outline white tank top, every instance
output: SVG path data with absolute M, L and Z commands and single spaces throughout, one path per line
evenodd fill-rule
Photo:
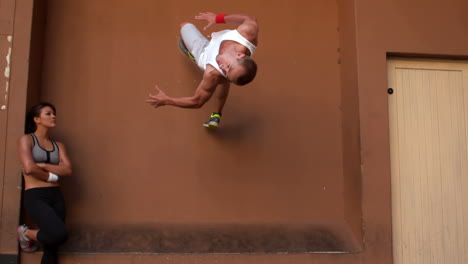
M 212 37 L 210 42 L 200 56 L 198 62 L 197 61 L 198 66 L 204 70 L 206 70 L 207 65 L 210 64 L 225 77 L 227 76 L 224 73 L 220 68 L 216 61 L 216 57 L 219 53 L 221 43 L 225 40 L 229 40 L 237 42 L 249 49 L 251 57 L 253 55 L 256 48 L 257 47 L 245 38 L 236 30 L 225 30 L 221 31 L 212 33 Z

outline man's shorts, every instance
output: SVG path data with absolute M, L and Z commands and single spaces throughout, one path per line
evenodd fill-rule
M 200 56 L 205 49 L 208 45 L 209 44 L 209 40 L 201 34 L 201 32 L 192 24 L 189 23 L 184 25 L 181 29 L 181 33 L 182 39 L 186 47 L 192 54 L 197 62 L 200 57 Z

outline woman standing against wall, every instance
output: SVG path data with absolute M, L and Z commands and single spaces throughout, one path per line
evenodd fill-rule
M 64 145 L 49 138 L 49 129 L 56 127 L 56 111 L 54 105 L 47 103 L 41 103 L 31 108 L 26 121 L 26 134 L 21 136 L 18 142 L 19 155 L 23 168 L 24 186 L 25 191 L 23 197 L 24 205 L 28 214 L 40 229 L 31 229 L 24 225 L 20 225 L 17 230 L 21 249 L 26 252 L 34 252 L 37 248 L 37 241 L 43 245 L 44 252 L 41 264 L 57 263 L 57 248 L 66 241 L 68 234 L 64 223 L 65 217 L 65 203 L 59 186 L 60 178 L 71 175 L 72 171 L 71 164 Z

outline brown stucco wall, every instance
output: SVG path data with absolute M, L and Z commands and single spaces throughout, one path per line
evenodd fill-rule
M 8 119 L 7 104 L 8 97 L 9 83 L 10 79 L 8 73 L 11 65 L 8 61 L 7 58 L 11 57 L 11 35 L 5 34 L 0 36 L 0 55 L 2 59 L 0 62 L 0 69 L 2 69 L 2 75 L 0 78 L 1 89 L 0 90 L 0 124 L 5 124 L 6 124 Z M 2 172 L 0 175 L 0 181 L 4 182 L 4 172 L 6 153 L 3 151 L 0 151 L 0 171 Z M 2 150 L 6 144 L 7 136 L 7 125 L 2 125 L 0 128 L 0 141 L 2 146 Z M 4 198 L 3 189 L 2 187 L 0 190 L 0 204 L 2 204 Z M 4 73 L 7 72 L 7 74 Z
M 201 4 L 179 1 L 162 4 L 155 2 L 132 4 L 117 0 L 112 6 L 94 1 L 48 1 L 42 81 L 38 92 L 42 100 L 54 101 L 59 111 L 59 126 L 53 135 L 68 146 L 76 174 L 62 183 L 69 211 L 67 219 L 73 235 L 63 252 L 102 253 L 96 255 L 67 254 L 61 259 L 66 263 L 318 263 L 392 263 L 390 173 L 387 102 L 386 58 L 388 54 L 420 54 L 456 57 L 468 56 L 467 18 L 462 15 L 468 4 L 463 0 L 437 1 L 379 1 L 361 0 L 332 2 L 324 1 L 244 2 L 261 23 L 260 45 L 256 57 L 261 69 L 256 81 L 247 87 L 235 87 L 227 106 L 222 130 L 208 134 L 200 127 L 210 110 L 208 105 L 201 110 L 151 109 L 142 103 L 155 82 L 172 95 L 189 95 L 201 77 L 195 68 L 176 48 L 178 22 L 195 15 L 204 6 L 216 12 L 247 12 L 238 8 L 239 3 L 205 1 Z M 145 253 L 216 252 L 265 252 L 353 251 L 353 254 L 299 254 L 181 255 L 101 254 L 136 251 Z M 36 263 L 41 254 L 23 255 L 23 263 Z M 98 241 L 113 241 L 111 247 Z
M 354 1 L 339 1 L 339 24 L 340 42 L 339 51 L 340 75 L 341 97 L 341 103 L 340 107 L 341 113 L 343 157 L 343 167 L 344 189 L 345 196 L 351 198 L 345 199 L 345 210 L 346 220 L 350 225 L 355 235 L 356 241 L 362 241 L 361 194 L 361 172 L 359 121 L 359 98 L 358 93 L 357 70 L 356 32 L 355 23 L 355 10 Z
M 32 2 L 27 0 L 12 1 L 8 0 L 1 0 L 0 5 L 0 47 L 2 74 L 1 80 L 0 117 L 0 150 L 2 154 L 0 158 L 0 178 L 1 182 L 0 201 L 0 262 L 5 263 L 15 260 L 18 252 L 18 247 L 15 230 L 18 224 L 20 208 L 21 180 L 16 148 L 17 137 L 23 132 L 28 75 L 31 25 L 32 17 Z M 9 74 L 5 74 L 7 65 L 7 54 L 10 54 Z
M 392 53 L 425 54 L 420 56 L 462 57 L 468 55 L 468 37 L 466 33 L 468 19 L 464 13 L 468 6 L 468 2 L 462 0 L 440 1 L 433 0 L 429 1 L 383 1 L 355 0 L 356 18 L 357 62 L 360 115 L 361 147 L 363 194 L 363 212 L 366 254 L 364 260 L 367 264 L 373 259 L 383 259 L 382 263 L 391 263 L 391 204 L 389 142 L 387 91 L 386 60 L 387 55 Z
M 29 59 L 30 63 L 29 65 L 27 101 L 27 105 L 28 109 L 38 102 L 38 98 L 41 98 L 41 87 L 42 83 L 43 69 L 44 43 L 45 30 L 47 14 L 47 1 L 34 1 L 33 14 L 33 22 L 31 26 L 31 46 L 29 55 Z
M 351 200 L 357 203 L 356 192 L 344 192 L 341 115 L 338 15 L 338 3 L 326 1 L 301 1 L 273 3 L 265 11 L 263 3 L 252 4 L 248 12 L 258 16 L 261 28 L 259 49 L 255 56 L 260 66 L 259 74 L 254 83 L 246 87 L 233 87 L 225 112 L 222 129 L 214 133 L 207 132 L 201 125 L 211 111 L 209 102 L 202 110 L 186 110 L 167 107 L 155 110 L 144 104 L 144 99 L 156 83 L 169 94 L 178 96 L 191 95 L 202 75 L 196 67 L 180 54 L 176 45 L 180 22 L 191 19 L 200 9 L 199 3 L 175 2 L 167 3 L 114 1 L 112 6 L 94 1 L 48 1 L 41 99 L 54 102 L 59 110 L 59 126 L 54 135 L 69 146 L 74 165 L 74 177 L 63 181 L 63 189 L 69 205 L 68 222 L 74 232 L 65 250 L 83 252 L 259 252 L 357 251 L 360 241 L 354 237 L 360 230 L 351 227 L 347 220 L 352 217 L 356 228 L 360 226 L 360 211 L 345 212 L 345 203 Z M 234 4 L 221 7 L 214 1 L 206 1 L 206 6 L 229 13 L 240 12 Z M 293 18 L 278 23 L 280 15 Z M 115 240 L 112 245 L 98 241 Z M 135 244 L 123 243 L 130 238 Z

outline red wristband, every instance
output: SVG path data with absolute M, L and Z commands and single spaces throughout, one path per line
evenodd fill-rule
M 225 14 L 217 14 L 216 17 L 216 22 L 217 24 L 222 23 L 226 23 L 224 17 L 227 15 Z

